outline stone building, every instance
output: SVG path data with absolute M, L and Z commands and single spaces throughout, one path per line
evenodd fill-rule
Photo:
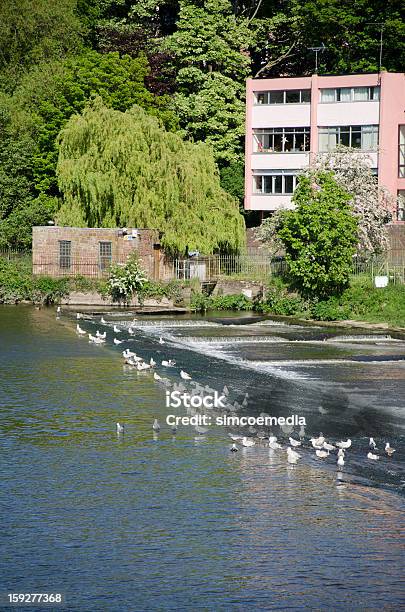
M 142 266 L 149 278 L 157 280 L 167 276 L 165 258 L 160 244 L 158 231 L 154 229 L 147 229 L 125 228 L 121 229 L 103 228 L 83 228 L 52 226 L 38 226 L 33 228 L 32 256 L 33 260 L 33 274 L 38 275 L 44 275 L 55 277 L 73 275 L 80 275 L 93 278 L 101 278 L 106 275 L 111 264 L 124 263 L 129 255 L 135 251 L 138 255 Z

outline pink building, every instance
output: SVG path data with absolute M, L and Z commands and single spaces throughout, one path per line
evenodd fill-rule
M 405 196 L 405 73 L 370 74 L 337 76 L 324 76 L 314 75 L 310 77 L 263 79 L 247 79 L 245 209 L 260 211 L 263 217 L 279 209 L 292 207 L 291 198 L 299 171 L 308 165 L 312 154 L 333 149 L 338 144 L 354 147 L 365 152 L 370 156 L 372 169 L 378 176 L 379 184 L 384 185 L 395 197 L 399 195 Z M 405 221 L 405 208 L 400 204 L 394 212 L 394 218 L 398 221 Z

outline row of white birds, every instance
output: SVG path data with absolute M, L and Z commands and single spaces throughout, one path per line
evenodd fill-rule
M 345 453 L 352 445 L 351 439 L 332 444 L 326 440 L 322 433 L 316 438 L 309 438 L 317 458 L 326 459 L 332 451 L 337 451 L 337 466 L 341 469 L 345 464 Z M 148 362 L 129 349 L 125 349 L 122 354 L 126 364 L 135 367 L 138 371 L 153 370 L 158 363 L 151 357 Z M 289 445 L 286 449 L 287 461 L 292 464 L 296 464 L 302 456 L 294 448 L 302 447 L 302 441 L 289 437 Z M 229 434 L 233 442 L 230 449 L 232 453 L 239 451 L 235 442 L 239 443 L 244 447 L 251 447 L 256 445 L 255 439 L 245 436 Z M 106 330 L 102 333 L 97 329 L 95 335 L 88 333 L 77 324 L 76 331 L 81 336 L 88 335 L 89 342 L 96 344 L 102 344 L 106 342 Z M 369 451 L 366 456 L 367 460 L 377 461 L 381 457 L 375 452 L 379 450 L 374 438 L 370 437 L 369 442 Z M 284 450 L 275 435 L 269 435 L 268 440 L 268 445 L 271 450 Z M 390 446 L 390 442 L 386 442 L 384 449 L 386 456 L 392 457 L 396 450 Z M 170 359 L 161 361 L 162 367 L 174 367 L 177 363 Z M 153 376 L 156 381 L 171 384 L 169 380 L 154 372 Z M 180 370 L 180 377 L 186 381 L 192 381 L 192 376 L 183 370 Z M 160 432 L 160 425 L 155 418 L 152 428 L 155 433 Z M 199 435 L 204 435 L 209 429 L 196 426 L 196 430 Z M 124 425 L 117 423 L 117 433 L 124 433 Z M 115 334 L 121 334 L 122 330 L 114 323 L 113 330 Z M 116 346 L 126 341 L 114 337 L 113 341 Z M 135 332 L 131 325 L 128 330 L 129 335 L 133 336 Z M 101 316 L 100 323 L 104 325 L 109 323 Z M 159 344 L 165 344 L 164 338 L 160 337 Z M 76 318 L 82 319 L 81 313 L 77 313 Z M 224 387 L 223 393 L 228 394 L 228 389 Z M 176 433 L 177 428 L 172 428 L 172 433 Z M 241 407 L 244 405 L 242 401 Z
M 315 455 L 321 459 L 326 459 L 332 451 L 337 451 L 337 466 L 342 468 L 345 464 L 345 452 L 352 447 L 352 441 L 350 438 L 332 444 L 328 442 L 321 433 L 317 438 L 310 438 L 309 441 L 315 451 Z M 289 445 L 286 449 L 288 462 L 295 465 L 302 456 L 294 448 L 302 446 L 302 442 L 289 436 Z M 253 447 L 257 442 L 252 438 L 244 436 L 229 434 L 234 443 L 230 449 L 235 453 L 238 449 L 235 443 L 236 441 L 245 447 Z M 375 440 L 371 437 L 369 440 L 369 451 L 366 456 L 367 460 L 377 461 L 381 456 L 372 451 L 378 450 Z M 268 445 L 271 450 L 283 450 L 282 446 L 275 435 L 270 435 L 268 439 Z M 384 450 L 387 457 L 392 457 L 396 450 L 390 446 L 390 442 L 386 442 Z

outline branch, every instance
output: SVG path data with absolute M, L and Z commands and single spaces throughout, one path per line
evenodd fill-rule
M 261 6 L 262 2 L 262 0 L 259 0 L 259 1 L 255 10 L 253 14 L 248 20 L 248 24 L 250 24 L 256 16 Z
M 283 54 L 281 56 L 274 60 L 272 60 L 265 64 L 254 76 L 254 78 L 256 78 L 264 71 L 271 68 L 291 55 L 291 53 L 294 48 L 297 42 L 293 42 L 289 49 Z

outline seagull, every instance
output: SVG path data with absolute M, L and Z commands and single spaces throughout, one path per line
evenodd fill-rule
M 96 337 L 100 338 L 101 339 L 106 339 L 106 331 L 103 333 L 101 333 L 98 329 L 96 332 Z
M 242 440 L 243 436 L 233 434 L 229 433 L 228 434 L 232 441 L 238 441 Z
M 118 328 L 117 325 L 114 325 L 113 328 L 114 333 L 121 333 L 121 329 Z
M 159 339 L 159 344 L 164 344 L 165 342 L 161 336 Z
M 162 360 L 161 365 L 165 367 L 173 367 L 175 365 L 175 361 L 168 359 L 170 360 Z
M 162 380 L 162 377 L 160 376 L 155 372 L 154 372 L 153 376 L 155 380 L 159 381 Z
M 327 414 L 328 412 L 329 411 L 321 406 L 319 406 L 318 409 L 319 413 L 323 415 Z
M 117 339 L 117 338 L 114 337 L 113 342 L 115 345 L 119 345 L 125 341 L 121 340 L 123 341 Z
M 345 454 L 344 450 L 343 449 L 339 449 L 338 453 L 338 457 L 340 458 L 344 458 Z
M 386 454 L 390 457 L 392 456 L 395 451 L 397 450 L 391 447 L 390 448 L 390 444 L 388 441 L 385 446 L 385 450 Z
M 125 429 L 123 424 L 122 426 L 118 421 L 116 424 L 116 430 L 118 434 L 123 433 L 124 433 Z
M 289 437 L 289 441 L 291 446 L 294 447 L 296 447 L 301 446 L 301 442 L 297 441 L 291 437 Z
M 338 466 L 343 467 L 345 463 L 344 458 L 344 456 L 342 455 L 340 456 L 338 456 L 337 463 Z
M 101 324 L 105 324 L 108 322 L 102 317 L 104 316 L 101 316 L 100 322 Z
M 311 442 L 313 447 L 315 448 L 322 449 L 325 439 L 323 435 L 322 434 L 317 438 L 311 438 L 310 441 Z
M 287 449 L 287 459 L 289 463 L 297 463 L 297 461 L 302 457 L 295 451 L 293 451 L 289 446 Z
M 89 338 L 89 342 L 91 342 L 95 344 L 101 344 L 105 342 L 105 340 L 92 335 L 89 332 L 88 336 Z
M 274 442 L 277 442 L 277 437 L 273 435 L 270 435 L 269 438 L 269 445 Z
M 87 332 L 80 327 L 78 323 L 76 326 L 76 330 L 79 335 L 86 335 Z
M 157 419 L 155 419 L 153 424 L 152 427 L 153 431 L 157 432 L 160 431 L 160 425 Z
M 150 365 L 152 368 L 156 366 L 156 362 L 151 356 L 150 361 Z
M 270 441 L 269 444 L 269 448 L 273 450 L 283 449 L 282 448 L 282 447 L 278 442 L 274 441 Z
M 343 441 L 336 443 L 336 446 L 342 449 L 346 449 L 350 448 L 351 444 L 352 444 L 351 439 L 347 439 L 347 441 L 345 442 Z
M 138 371 L 146 370 L 151 368 L 150 364 L 148 364 L 144 362 L 137 362 L 136 365 Z
M 325 458 L 329 456 L 329 451 L 323 450 L 316 450 L 315 452 L 317 457 L 321 458 Z
M 376 454 L 374 454 L 370 452 L 367 454 L 367 458 L 371 460 L 379 460 L 379 456 Z
M 207 427 L 203 427 L 196 425 L 194 429 L 196 430 L 198 434 L 202 435 L 206 434 L 209 430 L 209 428 Z
M 184 380 L 191 380 L 192 377 L 186 372 L 182 370 L 181 369 L 180 374 L 181 378 Z
M 323 444 L 323 448 L 328 451 L 332 451 L 336 449 L 336 447 L 331 444 L 324 442 Z
M 369 442 L 369 446 L 372 450 L 376 450 L 377 448 L 376 442 L 375 441 L 373 437 L 370 437 Z
M 56 311 L 58 315 L 59 314 L 61 313 L 61 308 L 62 307 L 58 306 Z
M 135 333 L 135 332 L 132 327 L 129 327 L 128 332 L 130 335 L 134 335 Z
M 255 445 L 255 441 L 245 436 L 242 439 L 242 445 L 245 447 L 251 447 Z
M 82 318 L 82 314 L 78 312 L 76 314 L 76 319 L 80 319 Z
M 238 452 L 238 447 L 237 449 L 236 444 L 232 444 L 231 448 L 230 449 L 231 452 Z

